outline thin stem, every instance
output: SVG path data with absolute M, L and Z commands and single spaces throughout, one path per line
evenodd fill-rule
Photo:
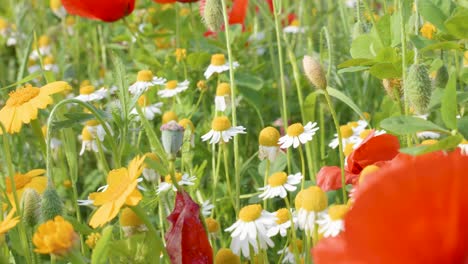
M 347 201 L 346 188 L 346 184 L 344 168 L 344 159 L 345 159 L 343 150 L 343 146 L 342 137 L 338 120 L 337 116 L 332 103 L 331 100 L 330 96 L 327 90 L 325 88 L 324 90 L 324 94 L 330 111 L 334 122 L 335 128 L 337 132 L 338 137 L 339 149 L 340 167 L 341 171 L 342 193 L 344 202 L 345 205 Z
M 400 10 L 399 14 L 400 22 L 401 41 L 402 63 L 402 74 L 403 86 L 406 81 L 406 69 L 407 71 L 406 56 L 407 49 L 406 44 L 406 36 L 405 23 L 403 15 L 404 10 L 403 9 L 403 0 L 399 0 L 399 4 Z M 404 103 L 405 115 L 409 116 L 409 107 L 406 93 L 403 88 L 404 96 Z M 407 146 L 411 146 L 412 145 L 411 140 L 411 135 L 406 135 Z
M 305 169 L 306 171 L 305 164 L 304 153 L 302 145 L 299 145 L 299 150 L 301 165 L 302 181 L 301 185 L 301 189 L 304 189 L 305 181 Z
M 296 242 L 297 239 L 295 229 L 294 220 L 293 216 L 291 212 L 291 208 L 290 204 L 289 199 L 290 198 L 286 197 L 284 199 L 286 206 L 287 210 L 289 211 L 289 215 L 291 223 L 291 229 L 290 227 L 292 238 L 290 241 L 292 244 L 293 251 L 296 262 L 297 263 L 301 263 L 300 260 L 300 254 L 298 251 L 297 245 Z
M 233 206 L 236 212 L 239 212 L 238 203 L 234 201 L 231 189 L 231 182 L 229 174 L 228 157 L 227 145 L 223 143 L 222 145 L 221 143 L 222 148 L 221 148 L 223 153 L 224 161 L 223 160 L 227 186 L 228 194 L 229 194 L 231 202 L 233 203 Z M 236 201 L 240 200 L 238 197 L 240 196 L 236 196 Z M 236 188 L 238 184 L 239 186 L 239 183 L 237 183 Z
M 33 131 L 39 142 L 41 152 L 45 158 L 46 156 L 46 145 L 43 133 L 42 134 L 42 129 L 38 118 L 31 120 L 31 124 Z
M 270 172 L 270 163 L 271 163 L 269 159 L 267 157 L 265 167 L 264 181 L 264 185 L 265 187 L 268 183 L 268 179 Z M 264 199 L 263 206 L 264 209 L 267 210 L 268 200 L 269 199 Z

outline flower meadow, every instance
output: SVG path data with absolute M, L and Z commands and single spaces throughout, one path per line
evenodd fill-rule
M 387 264 L 468 263 L 468 115 L 464 115 L 468 100 L 468 3 L 464 0 L 133 0 L 0 0 L 0 263 L 35 264 L 43 263 L 102 264 L 129 263 L 220 264 L 253 263 L 372 263 Z

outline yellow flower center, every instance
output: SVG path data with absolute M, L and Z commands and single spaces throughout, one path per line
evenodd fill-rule
M 280 137 L 280 133 L 279 132 L 276 128 L 270 126 L 263 129 L 262 130 L 259 135 L 259 144 L 263 146 L 276 146 L 278 145 L 278 141 Z
M 91 141 L 95 138 L 93 136 L 89 131 L 87 126 L 85 126 L 82 131 L 82 141 Z
M 276 222 L 277 224 L 281 224 L 285 223 L 290 220 L 290 214 L 289 210 L 285 208 L 282 208 L 278 210 L 277 209 L 276 214 L 277 219 Z
M 153 73 L 149 70 L 142 70 L 138 72 L 137 77 L 137 81 L 147 82 L 152 81 L 153 77 Z
M 172 81 L 168 81 L 166 84 L 166 89 L 170 89 L 171 90 L 176 88 L 178 84 L 179 83 L 175 80 L 170 80 Z
M 328 212 L 329 217 L 330 215 L 331 220 L 339 220 L 344 219 L 345 216 L 349 209 L 350 208 L 346 205 L 333 205 L 329 207 Z
M 290 26 L 294 26 L 299 27 L 300 25 L 300 21 L 298 19 L 294 19 L 290 24 Z
M 433 35 L 436 31 L 436 27 L 432 24 L 428 22 L 426 22 L 422 27 L 420 30 L 420 31 L 423 36 L 424 37 L 428 39 L 433 39 Z
M 252 204 L 254 205 L 249 205 L 242 208 L 239 213 L 239 219 L 245 222 L 249 222 L 257 220 L 261 215 L 262 210 L 262 206 L 258 204 Z
M 359 125 L 358 122 L 354 121 L 350 122 L 348 122 L 347 126 L 348 125 L 353 128 L 355 128 Z
M 173 183 L 172 180 L 171 175 L 169 174 L 165 176 L 165 182 L 172 184 Z M 182 180 L 182 174 L 180 172 L 176 172 L 175 175 L 175 177 L 177 181 L 178 182 Z
M 93 127 L 91 126 L 98 126 L 100 124 L 99 121 L 96 120 L 96 119 L 93 119 L 86 121 L 85 125 L 89 127 L 89 126 Z
M 83 95 L 87 95 L 91 94 L 95 91 L 95 87 L 91 85 L 88 85 L 80 87 L 80 94 Z
M 226 63 L 224 54 L 214 54 L 213 56 L 212 54 L 211 61 L 211 65 L 217 66 L 221 66 L 225 64 Z
M 175 52 L 176 60 L 178 62 L 179 62 L 186 58 L 186 49 L 177 48 Z
M 127 207 L 122 210 L 121 213 L 119 220 L 121 226 L 124 227 L 134 227 L 139 226 L 143 224 L 142 220 L 135 214 L 133 210 Z
M 439 141 L 435 139 L 428 139 L 423 141 L 422 140 L 421 145 L 432 145 L 437 143 Z
M 212 122 L 212 129 L 216 131 L 225 131 L 231 128 L 231 123 L 227 117 L 225 116 L 218 116 L 220 117 L 215 117 Z
M 162 124 L 165 124 L 173 120 L 177 121 L 178 119 L 178 118 L 175 112 L 171 111 L 168 111 L 164 113 L 162 117 Z
M 279 172 L 272 174 L 268 179 L 268 183 L 271 187 L 275 187 L 280 186 L 286 183 L 287 181 L 287 174 L 284 172 Z
M 380 169 L 378 166 L 374 165 L 367 165 L 361 172 L 359 178 L 359 184 L 361 184 L 365 179 L 368 175 L 374 172 L 375 172 Z
M 359 136 L 360 136 L 361 139 L 365 139 L 371 132 L 371 131 L 370 129 L 366 129 L 366 130 L 361 131 Z
M 92 83 L 88 80 L 83 80 L 80 84 L 80 88 L 84 86 L 92 85 L 90 84 Z
M 304 128 L 302 124 L 300 123 L 296 123 L 291 125 L 287 128 L 287 133 L 288 135 L 293 137 L 298 136 L 304 132 Z
M 295 204 L 296 208 L 301 208 L 307 211 L 312 212 L 318 212 L 322 211 L 326 209 L 328 203 L 328 199 L 326 194 L 320 187 L 316 186 L 312 186 L 303 190 L 298 193 L 295 199 Z
M 293 253 L 294 251 L 295 253 L 293 246 L 295 243 L 295 245 L 299 253 L 301 253 L 303 248 L 303 244 L 302 240 L 296 239 L 295 242 L 293 245 L 293 243 L 290 243 L 288 247 L 289 251 Z
M 67 16 L 65 22 L 67 26 L 73 26 L 76 22 L 75 17 L 71 16 Z
M 190 128 L 191 132 L 194 132 L 195 130 L 195 129 L 194 125 L 190 119 L 185 118 L 181 120 L 177 123 L 181 126 L 186 130 L 188 128 Z
M 50 44 L 50 40 L 48 36 L 43 35 L 43 36 L 40 37 L 38 41 L 38 46 L 41 47 L 45 47 L 49 45 Z
M 138 105 L 142 107 L 145 107 L 149 105 L 150 103 L 149 104 L 149 100 L 148 96 L 144 95 L 141 95 L 138 100 Z
M 59 9 L 62 5 L 60 0 L 50 0 L 50 8 L 55 11 Z
M 17 173 L 19 174 L 14 175 L 14 178 L 15 186 L 17 190 L 21 189 L 29 183 L 31 182 L 32 178 L 28 176 L 21 174 Z M 9 177 L 8 176 L 5 180 L 6 184 L 6 189 L 7 193 L 11 193 L 12 192 L 12 188 L 11 181 Z
M 0 19 L 0 30 L 5 30 L 8 26 L 8 22 L 5 20 L 1 18 Z
M 350 143 L 346 145 L 344 150 L 343 151 L 345 155 L 345 156 L 349 156 L 353 151 L 354 143 Z
M 205 220 L 207 227 L 209 233 L 214 233 L 219 231 L 219 223 L 214 219 L 210 217 L 209 217 L 205 219 Z
M 222 82 L 224 83 L 220 83 L 217 87 L 216 94 L 216 96 L 221 96 L 230 95 L 231 91 L 230 89 L 230 85 L 228 83 Z
M 97 242 L 101 237 L 101 234 L 99 233 L 90 233 L 92 234 L 88 235 L 86 241 L 85 240 L 86 245 L 92 249 L 94 249 L 95 246 Z
M 352 136 L 353 135 L 353 131 L 351 126 L 349 125 L 344 125 L 340 126 L 341 137 L 342 136 L 344 138 L 348 138 Z
M 225 248 L 221 248 L 217 253 L 215 257 L 215 262 L 213 263 L 220 264 L 241 264 L 240 257 L 234 254 L 231 250 L 232 249 Z
M 48 65 L 53 64 L 55 63 L 55 59 L 53 57 L 49 56 L 48 55 L 45 59 L 44 57 L 44 62 L 43 60 L 44 65 Z
M 9 98 L 6 103 L 7 106 L 20 106 L 34 98 L 40 93 L 40 88 L 34 87 L 30 85 L 26 85 L 25 87 L 21 87 L 16 90 L 9 93 Z

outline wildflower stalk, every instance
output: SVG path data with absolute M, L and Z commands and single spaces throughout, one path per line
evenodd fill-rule
M 228 17 L 227 12 L 226 0 L 221 0 L 225 28 L 226 42 L 226 46 L 228 55 L 229 67 L 229 73 L 231 92 L 231 107 L 232 125 L 233 127 L 237 126 L 236 104 L 236 89 L 234 79 L 234 74 L 233 57 L 231 48 L 230 43 L 230 34 Z M 239 148 L 238 137 L 234 137 L 234 170 L 236 185 L 236 204 L 235 208 L 237 214 L 240 207 L 240 182 L 239 159 Z
M 404 83 L 406 80 L 406 72 L 407 68 L 406 61 L 406 54 L 407 50 L 406 43 L 406 33 L 404 20 L 403 13 L 403 0 L 399 0 L 399 4 L 400 10 L 399 14 L 400 24 L 401 39 L 402 67 L 402 79 Z M 403 89 L 404 93 L 404 103 L 405 115 L 409 115 L 409 106 L 407 96 L 405 89 Z M 406 136 L 407 146 L 411 146 L 412 145 L 411 140 L 411 135 L 407 134 L 409 135 Z
M 265 168 L 264 183 L 264 187 L 265 186 L 268 184 L 268 180 L 270 168 L 270 161 L 267 157 L 266 161 Z M 267 204 L 268 199 L 264 199 L 263 206 L 263 207 L 266 211 L 267 207 L 268 203 Z
M 212 163 L 213 169 L 212 169 L 214 173 L 213 177 L 214 185 L 213 184 L 212 203 L 215 204 L 216 204 L 216 193 L 217 185 L 219 178 L 219 172 L 221 160 L 221 150 L 219 149 L 217 154 L 217 158 L 215 158 L 216 154 L 216 151 L 215 144 L 212 144 Z M 212 217 L 214 213 L 214 209 L 212 212 Z
M 288 240 L 293 242 L 293 252 L 295 259 L 296 263 L 301 263 L 300 260 L 298 249 L 296 243 L 297 238 L 296 235 L 294 223 L 293 213 L 292 215 L 291 210 L 291 206 L 289 200 L 290 199 L 286 196 L 284 199 L 287 210 L 288 210 L 291 223 L 291 229 L 290 227 L 292 239 Z
M 302 178 L 301 189 L 304 189 L 305 181 L 305 162 L 303 150 L 302 145 L 299 145 L 299 150 L 301 165 L 301 172 L 303 177 Z
M 239 196 L 235 196 L 237 197 L 234 199 L 233 198 L 231 186 L 231 182 L 229 174 L 228 157 L 228 152 L 227 145 L 225 144 L 221 144 L 222 148 L 223 156 L 224 160 L 223 160 L 226 179 L 227 184 L 227 188 L 230 199 L 236 212 L 239 212 L 238 203 L 233 200 L 239 201 L 240 200 Z M 239 181 L 236 186 L 237 187 L 240 183 Z
M 281 94 L 282 100 L 282 113 L 283 125 L 286 132 L 288 125 L 288 121 L 287 117 L 288 115 L 286 99 L 286 86 L 284 77 L 284 73 L 283 58 L 280 33 L 281 27 L 279 16 L 280 11 L 278 8 L 278 1 L 279 3 L 282 1 L 273 0 L 273 11 L 275 23 L 275 28 L 277 44 L 278 55 L 280 75 Z M 291 155 L 289 149 L 287 149 L 287 159 L 288 173 L 290 173 L 291 167 Z
M 326 100 L 334 122 L 335 128 L 337 130 L 337 134 L 339 146 L 339 152 L 340 166 L 341 174 L 342 192 L 344 204 L 346 204 L 347 200 L 346 189 L 346 183 L 344 169 L 344 158 L 345 160 L 343 149 L 343 145 L 341 132 L 337 116 L 332 104 L 330 96 L 327 89 L 323 89 L 323 92 L 325 96 Z
M 46 156 L 46 146 L 44 136 L 42 132 L 41 126 L 39 122 L 39 121 L 38 117 L 37 119 L 31 120 L 31 124 L 33 131 L 39 142 L 41 153 L 42 153 L 45 158 Z
M 146 133 L 147 136 L 151 147 L 151 151 L 157 153 L 165 153 L 165 152 L 161 143 L 152 127 L 150 123 L 146 118 L 141 108 L 137 103 L 135 106 Z M 165 155 L 161 155 L 161 160 L 165 166 L 166 164 L 167 166 L 167 159 Z

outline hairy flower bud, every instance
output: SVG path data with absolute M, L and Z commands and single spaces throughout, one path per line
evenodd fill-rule
M 432 92 L 431 80 L 430 80 L 427 67 L 422 64 L 413 64 L 410 68 L 406 79 L 404 83 L 405 96 L 407 100 L 411 107 L 415 110 L 416 114 L 422 114 L 426 113 L 430 100 Z
M 206 0 L 203 9 L 203 20 L 207 28 L 212 31 L 215 32 L 219 31 L 224 22 L 223 21 L 222 5 L 221 0 Z
M 42 199 L 41 208 L 42 221 L 47 221 L 52 219 L 56 216 L 58 216 L 62 214 L 63 206 L 63 204 L 56 190 L 52 187 L 48 186 L 46 190 L 44 191 Z
M 184 127 L 178 124 L 176 121 L 173 120 L 161 126 L 162 136 L 162 142 L 164 149 L 168 155 L 175 156 L 182 146 L 184 133 Z
M 441 67 L 437 70 L 434 82 L 434 87 L 437 88 L 445 88 L 446 85 L 448 81 L 449 76 L 447 68 L 444 64 L 442 67 Z
M 24 190 L 22 197 L 21 203 L 23 210 L 23 220 L 29 227 L 33 227 L 39 222 L 41 213 L 40 209 L 41 205 L 41 198 L 38 192 L 32 188 L 28 188 Z
M 327 81 L 326 76 L 320 63 L 311 56 L 306 55 L 303 59 L 303 66 L 306 77 L 310 80 L 311 83 L 319 89 L 326 89 L 327 85 Z

